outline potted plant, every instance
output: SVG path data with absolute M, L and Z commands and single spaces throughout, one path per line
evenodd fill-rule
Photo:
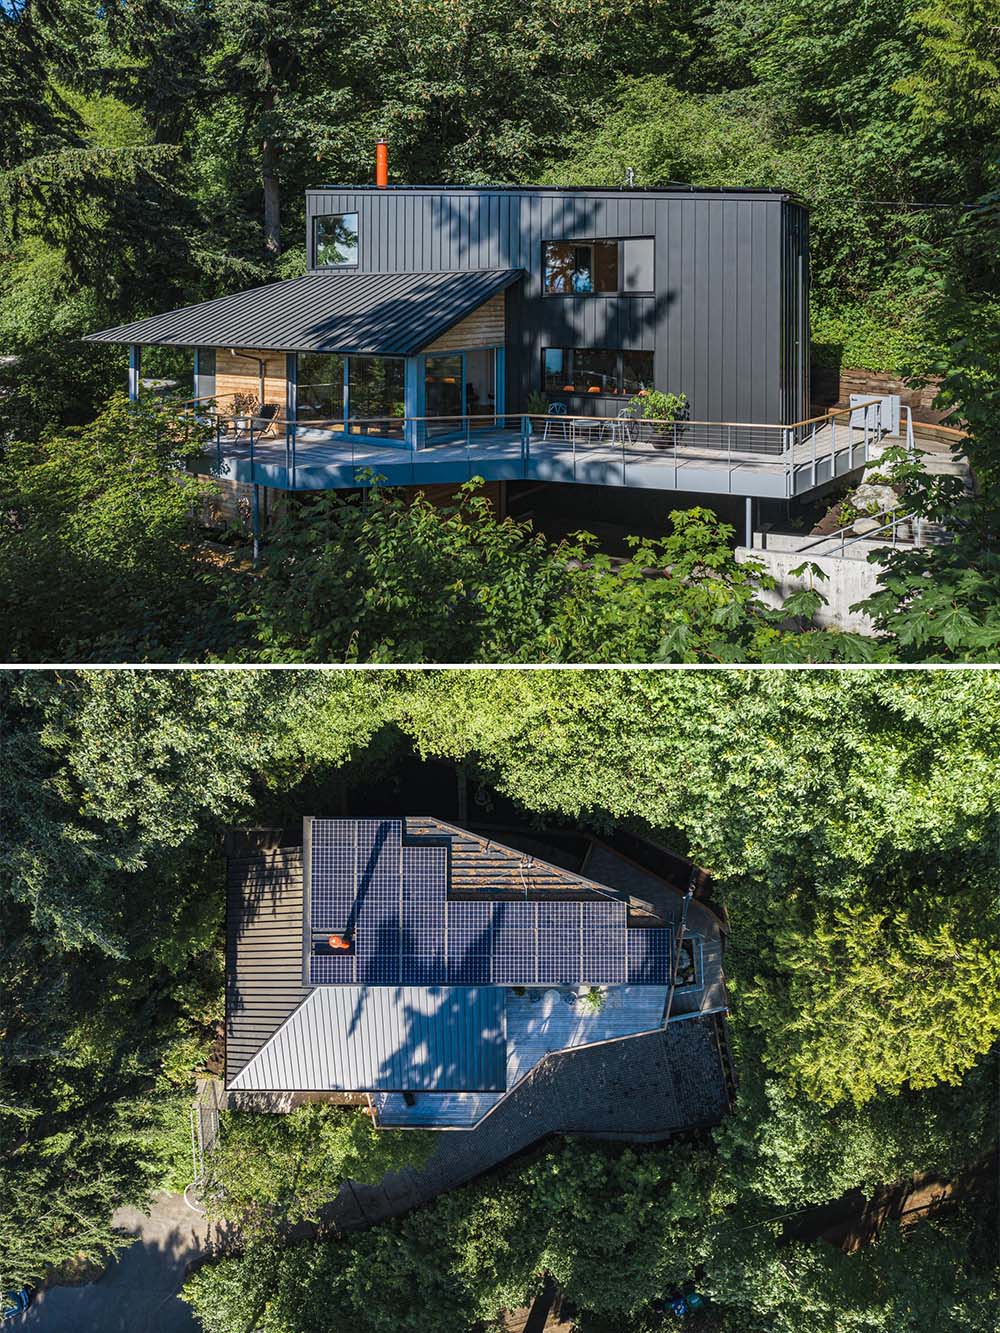
M 652 389 L 643 389 L 631 399 L 627 406 L 628 414 L 636 420 L 645 419 L 668 424 L 662 429 L 654 429 L 649 441 L 654 448 L 663 449 L 671 448 L 684 429 L 676 424 L 689 418 L 690 410 L 686 395 L 669 393 Z
M 235 430 L 242 432 L 249 430 L 251 420 L 257 411 L 259 406 L 258 399 L 251 393 L 239 391 L 233 394 L 232 407 Z
M 606 992 L 603 988 L 596 986 L 591 986 L 582 998 L 582 1003 L 585 1010 L 592 1014 L 596 1014 L 600 1012 L 604 1006 L 607 996 Z

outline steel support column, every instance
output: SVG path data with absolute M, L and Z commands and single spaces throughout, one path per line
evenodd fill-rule
M 754 521 L 754 497 L 746 496 L 745 501 L 745 547 L 752 549 L 753 545 Z
M 141 345 L 131 344 L 129 348 L 128 391 L 129 400 L 137 403 L 139 396 L 141 368 Z
M 259 484 L 253 484 L 252 513 L 253 557 L 253 564 L 258 564 L 260 549 L 260 513 Z

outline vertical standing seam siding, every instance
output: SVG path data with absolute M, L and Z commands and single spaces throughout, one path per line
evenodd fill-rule
M 522 289 L 511 294 L 507 354 L 509 406 L 519 409 L 528 393 L 540 387 L 541 349 L 547 345 L 654 348 L 656 387 L 688 394 L 693 416 L 707 419 L 777 421 L 782 410 L 802 412 L 808 357 L 802 301 L 808 298 L 797 272 L 807 239 L 805 210 L 778 197 L 752 199 L 699 195 L 598 197 L 578 194 L 499 194 L 488 188 L 479 193 L 337 190 L 308 196 L 309 255 L 313 217 L 320 211 L 358 211 L 361 224 L 361 268 L 370 271 L 448 271 L 476 267 L 520 267 L 527 270 Z M 603 236 L 653 236 L 656 289 L 655 297 L 545 299 L 541 289 L 542 240 Z

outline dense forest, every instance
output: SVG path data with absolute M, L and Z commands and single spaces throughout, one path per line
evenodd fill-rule
M 1000 786 L 995 738 L 1000 682 L 993 673 L 303 672 L 31 672 L 10 674 L 0 683 L 4 828 L 0 852 L 0 1290 L 113 1250 L 112 1209 L 191 1180 L 188 1110 L 194 1078 L 217 1043 L 223 997 L 223 834 L 230 827 L 295 825 L 304 813 L 333 813 L 356 786 L 393 786 L 404 763 L 459 765 L 483 799 L 504 799 L 550 827 L 623 825 L 656 837 L 710 869 L 732 930 L 726 960 L 738 1093 L 734 1111 L 714 1132 L 636 1150 L 557 1140 L 493 1178 L 448 1194 L 407 1218 L 340 1238 L 301 1229 L 348 1176 L 365 1181 L 429 1151 L 422 1136 L 373 1135 L 360 1111 L 316 1107 L 289 1117 L 229 1115 L 213 1171 L 224 1188 L 220 1209 L 240 1225 L 243 1244 L 193 1277 L 184 1291 L 211 1333 L 434 1330 L 462 1333 L 529 1299 L 550 1272 L 574 1302 L 590 1332 L 653 1328 L 652 1298 L 693 1279 L 710 1302 L 700 1327 L 749 1333 L 996 1328 L 996 1194 L 962 1193 L 933 1217 L 885 1225 L 877 1241 L 850 1255 L 796 1227 L 814 1206 L 928 1172 L 959 1183 L 996 1151 L 1000 974 L 996 889 Z
M 336 7 L 248 0 L 141 0 L 95 7 L 77 0 L 10 0 L 0 8 L 0 604 L 7 658 L 22 661 L 179 660 L 808 660 L 993 660 L 1000 638 L 997 536 L 1000 291 L 997 268 L 1000 8 L 995 0 L 536 0 L 350 0 Z M 941 376 L 941 401 L 970 432 L 966 448 L 981 485 L 971 499 L 912 469 L 902 480 L 910 508 L 948 521 L 958 540 L 944 548 L 894 553 L 871 606 L 878 637 L 823 634 L 813 624 L 822 583 L 774 618 L 731 557 L 732 532 L 714 519 L 688 521 L 680 579 L 636 578 L 637 568 L 672 569 L 677 550 L 645 547 L 623 570 L 593 562 L 587 538 L 565 550 L 480 510 L 363 506 L 330 498 L 287 512 L 254 570 L 237 545 L 204 541 L 198 495 L 176 489 L 176 461 L 197 444 L 154 415 L 130 423 L 110 395 L 124 383 L 123 350 L 80 342 L 93 329 L 303 271 L 304 186 L 370 180 L 376 137 L 390 140 L 395 182 L 623 184 L 760 185 L 792 188 L 811 206 L 813 360 L 915 377 Z M 149 354 L 148 371 L 167 372 L 174 354 Z M 330 596 L 337 604 L 318 620 L 314 608 Z M 407 594 L 427 574 L 426 596 Z

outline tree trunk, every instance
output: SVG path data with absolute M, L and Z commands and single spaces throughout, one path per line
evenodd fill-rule
M 270 53 L 265 47 L 264 58 L 264 86 L 262 98 L 262 118 L 264 126 L 261 147 L 261 176 L 264 206 L 264 254 L 266 259 L 273 262 L 278 258 L 281 252 L 280 225 L 280 187 L 277 170 L 280 151 L 276 140 L 273 119 L 275 96 Z

